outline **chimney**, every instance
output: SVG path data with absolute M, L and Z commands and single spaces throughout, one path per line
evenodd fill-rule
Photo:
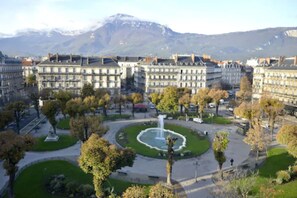
M 195 54 L 191 54 L 191 58 L 193 63 L 195 63 Z
M 70 62 L 72 62 L 72 54 L 70 54 Z
M 158 57 L 155 57 L 154 60 L 155 64 L 158 64 Z
M 174 54 L 176 55 L 173 55 L 174 62 L 177 63 L 178 59 L 178 54 Z
M 56 57 L 56 62 L 58 62 L 58 60 L 59 54 L 57 52 Z
M 294 65 L 297 65 L 297 56 L 295 56 L 294 59 Z
M 280 56 L 278 64 L 278 66 L 282 65 L 284 61 L 285 57 L 284 56 Z
M 269 66 L 271 62 L 271 59 L 269 58 L 267 58 L 266 61 Z
M 102 63 L 104 66 L 104 58 L 102 58 Z
M 89 57 L 87 57 L 87 65 L 89 65 Z
M 204 61 L 209 60 L 210 60 L 210 56 L 206 54 L 203 54 L 203 57 Z
M 48 53 L 48 57 L 49 61 L 52 55 L 51 53 Z

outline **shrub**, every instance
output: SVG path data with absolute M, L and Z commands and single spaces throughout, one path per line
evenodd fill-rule
M 48 190 L 52 193 L 63 192 L 65 187 L 65 181 L 64 183 L 65 177 L 64 175 L 53 175 L 49 180 L 47 186 L 48 184 Z
M 291 176 L 296 177 L 297 177 L 297 165 L 293 165 L 295 166 L 291 166 Z
M 75 181 L 71 181 L 67 183 L 65 187 L 66 187 L 66 191 L 68 195 L 74 195 L 76 193 L 79 186 L 79 184 Z
M 291 178 L 289 173 L 287 172 L 289 171 L 280 170 L 282 171 L 279 171 L 276 173 L 277 177 L 276 182 L 279 184 L 281 184 L 285 182 L 288 182 L 290 179 Z
M 125 192 L 123 193 L 122 197 L 125 198 L 145 198 L 147 197 L 145 192 L 145 188 L 140 186 L 132 186 L 128 188 L 127 188 Z
M 161 184 L 157 184 L 153 186 L 152 186 L 149 192 L 149 197 L 152 198 L 175 198 L 175 196 L 172 191 L 168 189 L 165 186 L 164 188 Z
M 94 189 L 91 185 L 87 184 L 83 184 L 79 186 L 78 191 L 82 196 L 83 194 L 83 197 L 89 197 L 93 194 L 95 193 L 94 190 Z

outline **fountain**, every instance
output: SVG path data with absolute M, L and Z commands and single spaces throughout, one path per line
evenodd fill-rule
M 158 125 L 159 131 L 157 132 L 157 136 L 154 138 L 161 140 L 165 140 L 164 133 L 164 118 L 167 116 L 163 115 L 159 115 L 158 118 L 158 122 L 159 120 Z
M 166 118 L 166 115 L 159 115 L 158 118 L 158 128 L 148 128 L 140 132 L 137 137 L 137 140 L 141 143 L 151 148 L 152 148 L 163 151 L 167 151 L 166 139 L 168 137 L 166 136 L 170 136 L 177 139 L 173 148 L 175 152 L 176 151 L 181 150 L 186 144 L 186 138 L 180 134 L 170 130 L 164 129 L 164 118 Z

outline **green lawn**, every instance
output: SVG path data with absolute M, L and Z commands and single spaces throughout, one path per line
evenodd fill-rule
M 46 136 L 41 136 L 43 137 L 36 138 L 36 142 L 32 149 L 30 150 L 35 151 L 50 151 L 57 150 L 69 147 L 75 144 L 78 140 L 74 137 L 70 135 L 59 135 L 59 140 L 56 142 L 44 142 Z
M 69 130 L 70 128 L 69 124 L 70 118 L 68 117 L 65 119 L 61 119 L 57 124 L 57 128 L 60 129 Z
M 161 158 L 163 157 L 159 156 L 160 151 L 153 149 L 150 148 L 137 141 L 137 136 L 140 132 L 141 131 L 147 128 L 153 127 L 157 127 L 153 125 L 133 125 L 135 126 L 130 126 L 117 133 L 116 137 L 118 142 L 119 143 L 123 146 L 126 147 L 130 147 L 136 150 L 137 153 L 146 156 L 156 158 Z M 174 131 L 183 135 L 186 137 L 186 147 L 184 148 L 180 151 L 177 152 L 179 153 L 183 153 L 188 150 L 191 151 L 191 155 L 185 156 L 183 158 L 196 156 L 200 155 L 208 150 L 210 146 L 208 139 L 204 137 L 200 137 L 196 132 L 194 132 L 190 129 L 181 126 L 169 124 L 165 124 L 165 129 L 168 129 Z M 180 158 L 182 157 L 177 157 Z
M 219 116 L 215 116 L 212 118 L 208 118 L 210 117 L 204 118 L 203 117 L 203 121 L 206 123 L 210 123 L 221 124 L 229 124 L 232 122 L 227 118 L 226 118 Z
M 36 197 L 45 198 L 61 198 L 61 196 L 53 195 L 47 192 L 45 185 L 48 180 L 52 175 L 56 175 L 63 174 L 65 175 L 67 181 L 76 181 L 80 184 L 89 184 L 93 185 L 92 176 L 83 172 L 79 167 L 70 163 L 66 161 L 58 160 L 54 160 L 50 161 L 47 161 L 32 165 L 24 170 L 19 176 L 16 180 L 15 185 L 15 197 L 20 198 Z M 110 183 L 115 189 L 115 193 L 120 194 L 129 186 L 133 185 L 133 183 L 126 182 L 121 180 L 109 179 L 105 186 L 109 186 Z
M 295 159 L 290 155 L 287 153 L 286 149 L 282 148 L 274 148 L 268 151 L 268 157 L 264 164 L 260 167 L 259 171 L 259 175 L 257 181 L 257 188 L 255 189 L 256 193 L 261 185 L 266 184 L 269 180 L 269 178 L 275 179 L 276 177 L 276 172 L 280 170 L 287 170 L 289 165 L 292 165 L 296 159 Z M 275 189 L 281 190 L 284 192 L 277 197 L 282 198 L 295 198 L 297 194 L 297 180 L 296 180 L 280 185 L 276 185 Z

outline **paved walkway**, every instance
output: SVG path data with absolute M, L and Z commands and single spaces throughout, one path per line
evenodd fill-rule
M 211 197 L 210 190 L 214 185 L 211 179 L 211 174 L 217 171 L 218 166 L 213 155 L 213 151 L 210 149 L 205 153 L 201 157 L 176 161 L 173 166 L 173 179 L 177 181 L 181 184 L 189 198 L 200 197 L 202 198 Z M 229 135 L 230 142 L 226 152 L 227 160 L 223 167 L 227 169 L 230 165 L 230 159 L 234 158 L 234 165 L 237 166 L 247 158 L 250 150 L 248 145 L 242 142 L 243 137 L 235 133 L 236 127 L 232 125 L 225 125 L 227 126 L 220 125 L 198 124 L 190 121 L 188 122 L 173 120 L 164 122 L 182 125 L 200 131 L 208 131 L 210 140 L 213 140 L 215 131 L 226 131 L 230 132 L 230 137 Z M 122 171 L 132 175 L 141 175 L 166 177 L 166 160 L 148 158 L 138 155 L 135 160 L 133 167 L 128 167 L 122 168 Z M 78 156 L 80 152 L 80 143 L 75 144 L 75 145 L 65 149 L 49 152 L 27 152 L 25 158 L 20 161 L 19 166 L 21 169 L 37 161 L 47 159 L 63 157 L 74 158 Z M 136 115 L 135 120 L 123 120 L 104 123 L 109 126 L 109 131 L 104 137 L 112 143 L 116 145 L 115 136 L 116 132 L 121 128 L 130 124 L 143 122 L 145 121 L 154 120 L 154 118 L 143 118 L 148 116 L 140 113 Z M 50 126 L 48 122 L 41 125 L 41 128 L 35 133 L 32 135 L 37 136 L 46 135 Z M 6 176 L 1 163 L 0 174 L 0 189 L 3 189 L 9 178 Z M 63 130 L 57 130 L 57 134 L 66 133 L 70 132 Z M 196 182 L 195 173 L 197 167 L 198 182 Z M 198 166 L 194 165 L 198 160 Z

